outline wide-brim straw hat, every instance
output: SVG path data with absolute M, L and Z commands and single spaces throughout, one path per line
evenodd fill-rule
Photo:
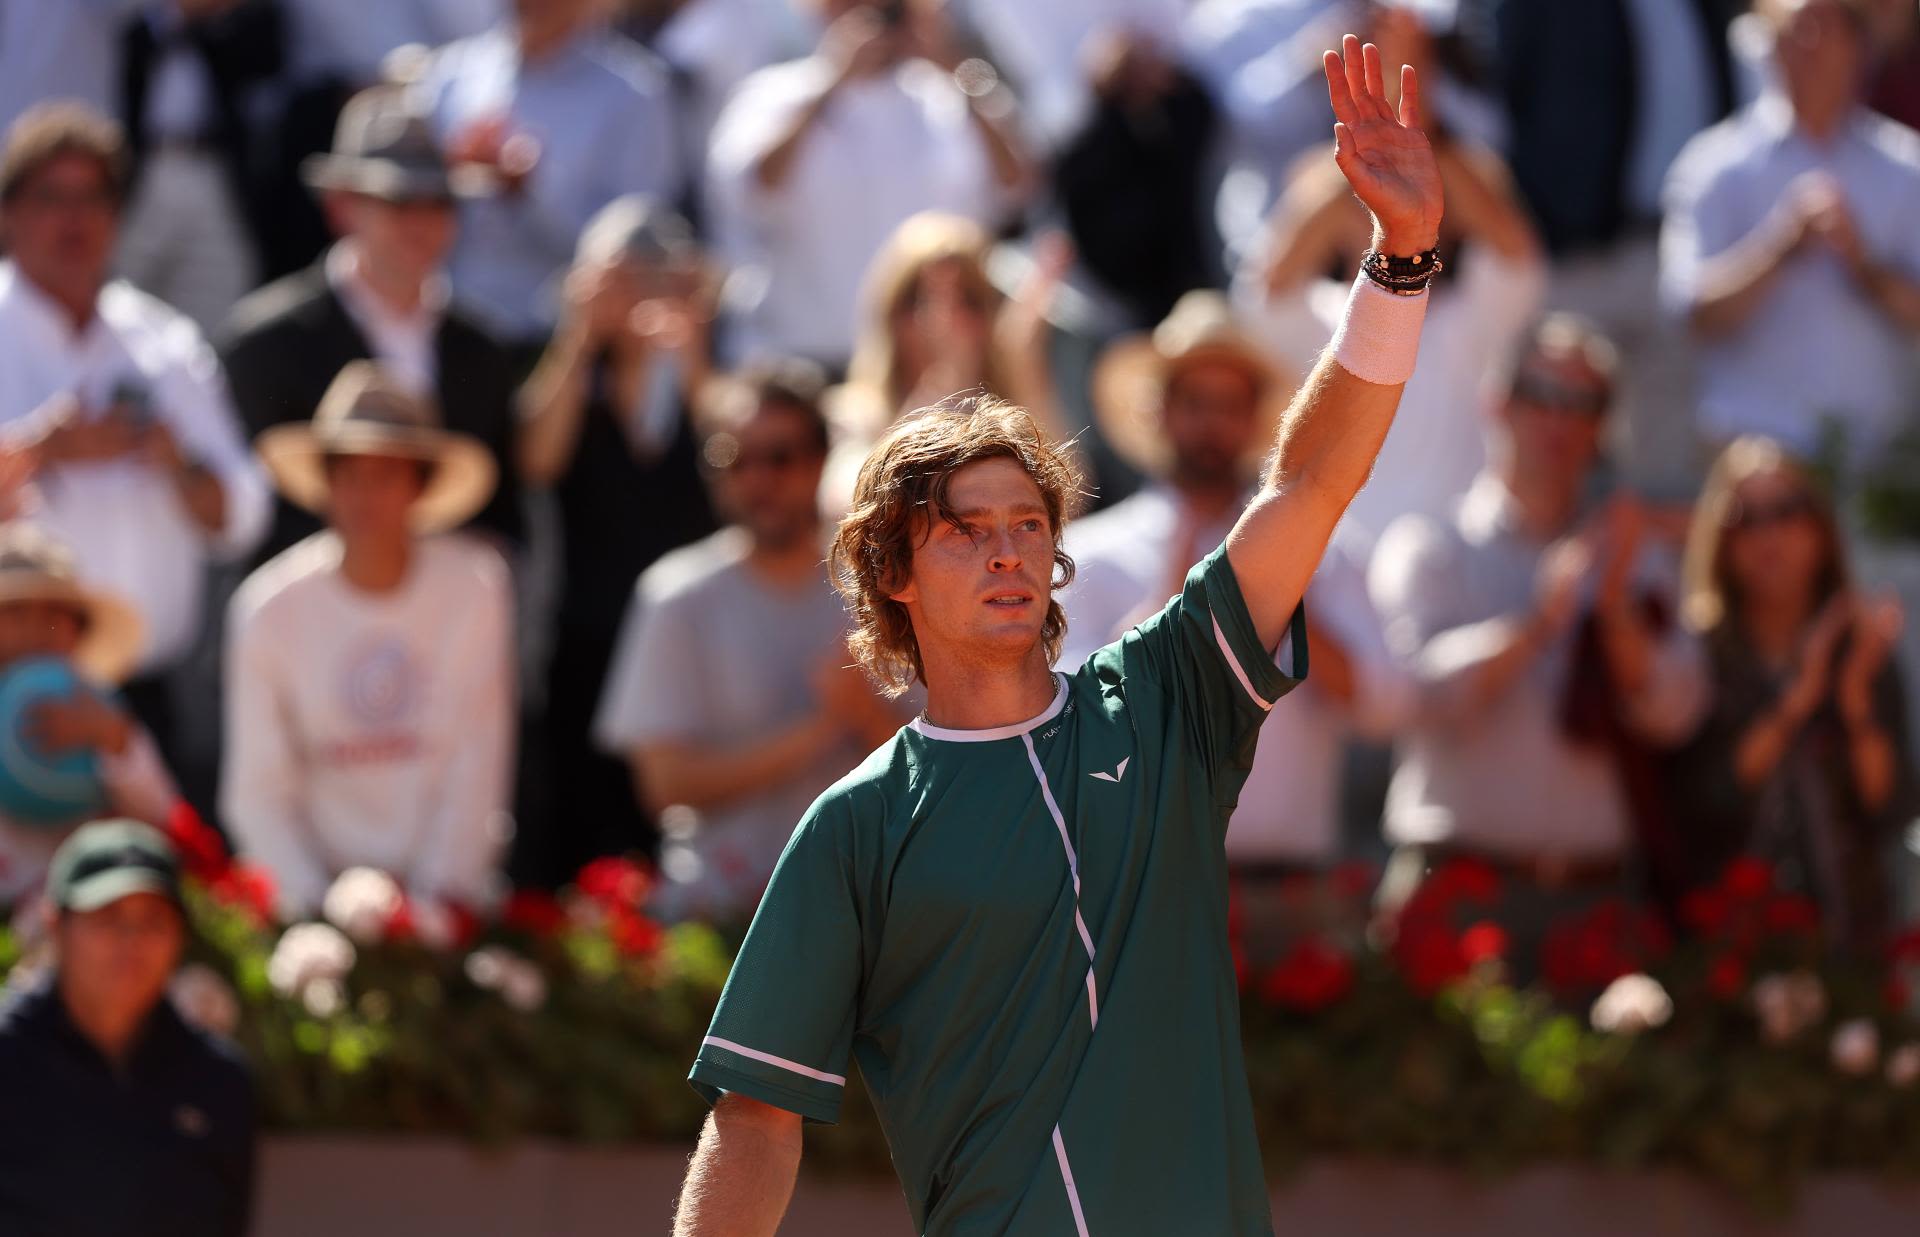
M 331 151 L 309 157 L 301 165 L 301 176 L 312 188 L 356 193 L 388 201 L 399 202 L 485 196 L 497 190 L 495 179 L 477 167 L 450 168 L 425 117 L 409 107 L 404 90 L 391 86 L 375 86 L 354 96 L 341 111 Z
M 1243 471 L 1254 474 L 1271 448 L 1282 415 L 1297 383 L 1236 321 L 1226 298 L 1213 290 L 1187 292 L 1156 330 L 1123 338 L 1104 351 L 1092 374 L 1092 401 L 1097 427 L 1106 444 L 1125 462 L 1147 476 L 1163 477 L 1171 466 L 1171 449 L 1160 417 L 1167 380 L 1181 369 L 1203 363 L 1226 363 L 1245 370 L 1256 381 L 1260 425 L 1242 462 Z
M 424 490 L 410 511 L 414 531 L 433 534 L 462 526 L 487 504 L 497 484 L 497 468 L 491 455 L 479 439 L 441 428 L 436 409 L 396 384 L 371 362 L 356 361 L 343 368 L 328 388 L 311 421 L 271 427 L 256 439 L 256 451 L 282 494 L 298 506 L 324 516 L 330 491 L 325 462 L 330 455 L 375 455 L 421 460 L 434 466 Z
M 103 684 L 120 684 L 132 673 L 145 644 L 145 625 L 135 607 L 110 593 L 84 586 L 78 581 L 70 550 L 43 530 L 26 522 L 0 524 L 0 604 L 19 602 L 47 602 L 70 607 L 82 616 L 85 627 L 72 661 L 82 676 Z

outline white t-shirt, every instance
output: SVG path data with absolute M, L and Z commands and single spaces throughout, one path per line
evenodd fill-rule
M 317 905 L 334 876 L 352 866 L 386 870 L 415 892 L 484 907 L 495 895 L 497 862 L 509 837 L 515 689 L 510 581 L 497 553 L 458 535 L 420 540 L 406 579 L 389 595 L 358 591 L 340 574 L 341 543 L 328 531 L 294 545 L 254 573 L 234 596 L 229 620 L 227 662 L 227 750 L 221 798 L 223 817 L 243 854 L 273 872 L 284 910 L 299 914 Z
M 999 200 L 985 143 L 975 129 L 964 97 L 947 74 L 925 60 L 908 60 L 886 75 L 847 83 L 803 139 L 786 181 L 776 190 L 761 187 L 754 170 L 833 72 L 822 59 L 810 58 L 762 69 L 743 82 L 716 124 L 707 170 L 717 246 L 734 273 L 733 288 L 746 288 L 740 350 L 745 356 L 800 355 L 825 361 L 844 360 L 852 351 L 861 285 L 870 261 L 898 225 L 922 210 L 946 211 L 989 223 Z

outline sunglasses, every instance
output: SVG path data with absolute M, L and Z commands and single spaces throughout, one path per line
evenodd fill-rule
M 1568 382 L 1548 373 L 1523 370 L 1515 376 L 1510 388 L 1510 400 L 1541 411 L 1563 415 L 1597 418 L 1608 410 L 1612 399 L 1612 392 L 1603 386 Z
M 1730 506 L 1724 523 L 1727 528 L 1737 531 L 1747 531 L 1812 519 L 1817 515 L 1818 506 L 1813 497 L 1805 493 L 1797 493 L 1761 503 L 1744 503 L 1736 498 Z

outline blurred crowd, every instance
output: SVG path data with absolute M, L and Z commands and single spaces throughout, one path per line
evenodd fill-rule
M 1836 948 L 1874 950 L 1900 921 L 1904 832 L 1920 801 L 1900 658 L 1905 613 L 1851 512 L 1859 481 L 1920 433 L 1920 13 L 1910 0 L 1302 0 L 9 0 L 0 31 L 0 904 L 33 902 L 72 827 L 105 814 L 163 825 L 185 802 L 271 873 L 284 915 L 310 915 L 340 871 L 379 867 L 420 897 L 485 909 L 512 887 L 558 888 L 596 856 L 641 854 L 658 865 L 660 916 L 743 920 L 804 807 L 914 711 L 849 668 L 846 615 L 821 560 L 867 449 L 893 421 L 960 391 L 1010 398 L 1076 451 L 1088 510 L 1069 527 L 1066 670 L 1158 607 L 1233 523 L 1286 401 L 1331 334 L 1370 228 L 1332 162 L 1320 53 L 1351 28 L 1419 71 L 1447 198 L 1440 279 L 1398 421 L 1307 593 L 1312 678 L 1274 710 L 1226 842 L 1251 904 L 1355 856 L 1379 863 L 1382 905 L 1406 901 L 1438 862 L 1468 856 L 1508 877 L 1517 958 L 1550 913 L 1613 897 L 1670 910 L 1737 856 L 1760 856 L 1814 902 Z

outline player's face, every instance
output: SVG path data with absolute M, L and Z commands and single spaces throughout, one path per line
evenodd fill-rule
M 1006 457 L 970 463 L 953 474 L 947 492 L 953 521 L 936 518 L 920 533 L 907 586 L 891 596 L 907 609 L 926 664 L 998 662 L 1014 663 L 1031 654 L 1039 643 L 1051 599 L 1054 530 L 1038 486 L 1019 463 Z

